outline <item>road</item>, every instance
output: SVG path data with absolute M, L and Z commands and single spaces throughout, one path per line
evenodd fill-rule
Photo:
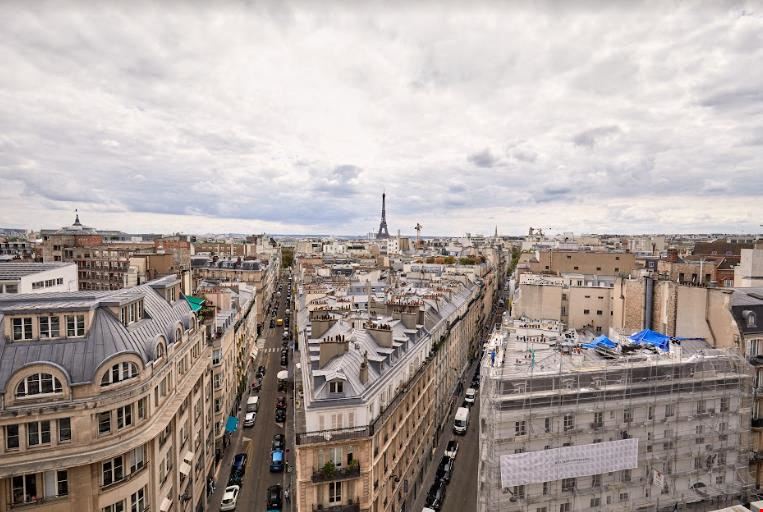
M 248 462 L 244 481 L 237 504 L 237 510 L 256 511 L 266 509 L 266 496 L 268 487 L 275 484 L 280 484 L 284 490 L 289 487 L 287 479 L 290 475 L 285 472 L 272 474 L 269 469 L 271 444 L 273 436 L 278 433 L 285 434 L 287 441 L 286 460 L 292 465 L 294 461 L 291 427 L 289 422 L 292 417 L 293 402 L 290 392 L 288 398 L 287 425 L 275 424 L 275 405 L 277 396 L 286 396 L 287 393 L 277 391 L 277 373 L 285 368 L 280 366 L 280 353 L 282 340 L 283 326 L 269 329 L 270 312 L 264 327 L 265 346 L 260 349 L 249 376 L 251 384 L 258 366 L 262 365 L 266 367 L 266 373 L 261 390 L 257 393 L 260 397 L 259 408 L 254 427 L 243 428 L 232 437 L 231 444 L 227 449 L 217 477 L 217 489 L 210 501 L 210 511 L 219 511 L 222 497 L 222 490 L 227 482 L 232 458 L 236 454 L 244 451 L 248 452 Z M 282 294 L 278 301 L 278 312 L 275 318 L 285 318 L 287 281 L 283 278 L 284 288 Z M 243 426 L 243 418 L 247 394 L 242 399 L 242 410 L 239 414 L 240 426 Z M 284 503 L 283 511 L 291 511 L 290 504 Z M 289 366 L 293 366 L 293 359 L 290 353 Z

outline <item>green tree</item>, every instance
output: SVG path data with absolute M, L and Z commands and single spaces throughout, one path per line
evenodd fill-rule
M 291 267 L 293 263 L 294 259 L 294 248 L 282 247 L 281 252 L 282 257 L 281 266 L 284 268 Z

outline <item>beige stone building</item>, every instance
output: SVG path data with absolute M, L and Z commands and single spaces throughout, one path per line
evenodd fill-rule
M 620 274 L 628 274 L 636 267 L 634 254 L 626 252 L 605 252 L 558 250 L 538 251 L 527 263 L 531 273 L 548 273 L 559 275 L 566 273 L 576 273 L 588 275 L 611 276 L 616 276 Z
M 315 294 L 308 305 L 301 294 L 298 321 L 300 336 L 301 373 L 297 377 L 297 391 L 302 403 L 297 404 L 296 489 L 295 500 L 299 511 L 311 511 L 322 508 L 346 512 L 403 510 L 411 506 L 418 495 L 426 490 L 423 479 L 442 425 L 452 405 L 453 392 L 468 362 L 474 341 L 484 321 L 483 301 L 488 292 L 486 280 L 475 275 L 443 274 L 437 282 L 422 282 L 409 276 L 400 278 L 391 286 L 370 282 L 346 287 L 346 296 L 336 289 L 327 294 Z M 352 299 L 354 293 L 367 295 L 363 302 Z
M 210 353 L 205 334 L 180 292 L 179 280 L 169 277 L 134 288 L 107 293 L 65 292 L 37 296 L 21 295 L 0 298 L 0 512 L 20 508 L 37 511 L 120 512 L 130 511 L 196 511 L 206 508 L 206 480 L 211 471 L 214 455 Z

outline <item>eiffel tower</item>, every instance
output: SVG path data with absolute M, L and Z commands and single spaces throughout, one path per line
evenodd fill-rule
M 390 238 L 386 221 L 386 214 L 385 201 L 386 193 L 382 193 L 382 205 L 381 220 L 378 233 L 377 232 L 376 239 L 388 239 Z

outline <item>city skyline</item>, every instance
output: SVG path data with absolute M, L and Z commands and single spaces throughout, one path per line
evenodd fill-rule
M 552 2 L 529 8 L 486 3 L 474 6 L 374 4 L 363 9 L 324 3 L 319 11 L 304 3 L 176 7 L 165 13 L 147 5 L 27 4 L 9 1 L 0 6 L 0 49 L 7 72 L 0 76 L 0 213 L 2 227 L 49 228 L 70 224 L 77 207 L 86 225 L 130 232 L 263 232 L 361 235 L 378 231 L 380 192 L 386 189 L 389 232 L 411 234 L 417 222 L 425 225 L 421 235 L 475 233 L 524 234 L 529 226 L 542 226 L 552 231 L 639 233 L 757 232 L 763 219 L 761 153 L 763 15 L 740 4 L 699 8 L 657 4 L 570 7 Z

